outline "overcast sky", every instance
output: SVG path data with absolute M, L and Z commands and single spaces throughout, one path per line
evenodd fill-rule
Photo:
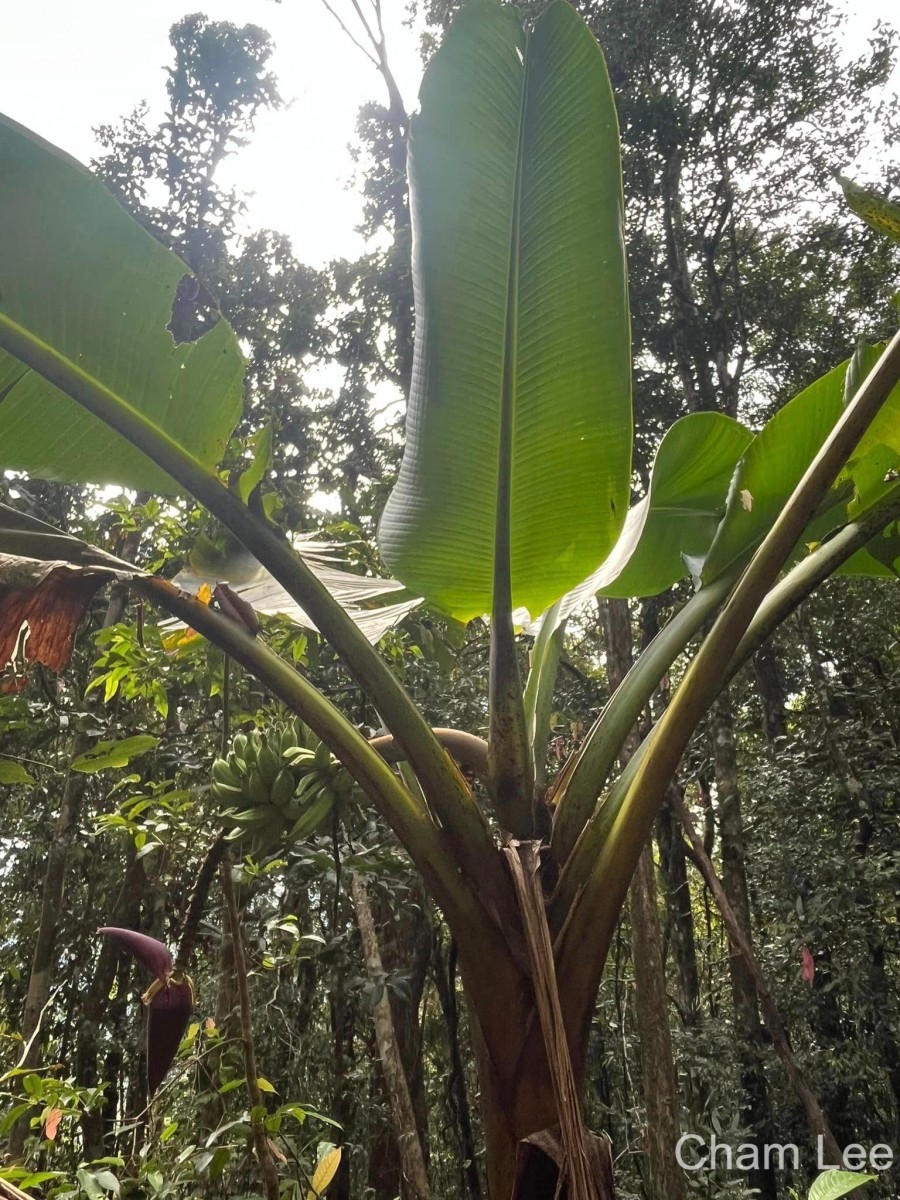
M 158 114 L 165 102 L 165 66 L 170 60 L 168 28 L 187 13 L 202 11 L 213 19 L 259 24 L 270 32 L 277 47 L 271 63 L 288 109 L 264 116 L 252 143 L 227 166 L 229 180 L 254 193 L 249 223 L 290 233 L 300 260 L 319 265 L 336 256 L 357 254 L 362 244 L 353 231 L 360 218 L 360 200 L 346 187 L 354 169 L 348 151 L 359 106 L 372 98 L 383 99 L 382 84 L 373 67 L 350 43 L 318 0 L 129 0 L 9 0 L 3 18 L 4 67 L 0 77 L 0 110 L 86 162 L 96 149 L 92 128 L 116 121 L 145 99 Z M 407 0 L 382 0 L 392 63 L 408 107 L 415 101 L 420 73 L 416 34 L 403 25 Z M 860 0 L 849 7 L 848 46 L 859 53 L 878 18 L 898 26 L 897 0 Z M 331 0 L 334 8 L 352 19 L 350 0 Z

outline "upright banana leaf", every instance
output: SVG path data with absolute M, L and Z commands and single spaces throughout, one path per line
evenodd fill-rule
M 628 501 L 631 445 L 630 354 L 618 132 L 612 93 L 600 48 L 581 19 L 564 0 L 552 4 L 526 34 L 513 8 L 492 0 L 473 0 L 460 14 L 426 73 L 410 137 L 409 165 L 413 229 L 417 334 L 403 465 L 381 521 L 379 544 L 392 571 L 411 589 L 464 620 L 492 609 L 494 559 L 508 548 L 494 541 L 508 507 L 512 602 L 537 614 L 604 560 L 621 527 Z
M 177 492 L 177 485 L 144 455 L 10 353 L 10 346 L 25 347 L 45 360 L 60 359 L 97 381 L 119 400 L 139 411 L 210 471 L 216 467 L 241 411 L 242 358 L 234 335 L 222 319 L 195 343 L 176 345 L 168 328 L 177 291 L 189 268 L 145 231 L 94 176 L 76 161 L 11 120 L 0 115 L 0 343 L 0 400 L 0 468 L 17 468 L 35 476 L 81 482 L 116 483 L 159 492 Z

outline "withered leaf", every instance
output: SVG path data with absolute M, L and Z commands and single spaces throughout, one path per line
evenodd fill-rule
M 54 671 L 64 670 L 70 661 L 76 632 L 97 589 L 106 581 L 123 578 L 123 572 L 103 567 L 77 567 L 61 561 L 45 561 L 0 554 L 0 677 L 0 692 L 16 691 L 24 685 L 27 667 L 37 662 Z

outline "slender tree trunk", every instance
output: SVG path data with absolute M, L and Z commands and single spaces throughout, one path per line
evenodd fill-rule
M 78 829 L 87 776 L 70 769 L 65 779 L 59 812 L 49 848 L 43 883 L 39 923 L 22 1020 L 22 1039 L 27 1049 L 21 1065 L 33 1069 L 39 1061 L 42 1047 L 40 1024 L 42 1014 L 50 998 L 57 937 L 63 904 L 68 859 Z M 111 590 L 102 626 L 107 628 L 122 620 L 127 598 L 127 590 L 118 586 Z M 14 1125 L 9 1137 L 8 1152 L 13 1161 L 21 1158 L 28 1127 L 27 1114 Z M 90 748 L 91 738 L 79 728 L 73 738 L 70 753 L 70 763 Z M 124 538 L 120 551 L 121 557 L 132 561 L 138 547 L 139 535 L 131 534 Z M 88 696 L 88 703 L 97 702 Z
M 330 1112 L 345 1129 L 352 1127 L 359 1100 L 351 1078 L 351 1071 L 358 1051 L 355 1042 L 355 1023 L 356 1013 L 347 986 L 347 972 L 340 964 L 336 964 L 329 999 L 329 1011 L 332 1039 L 333 1073 L 333 1094 Z M 354 1200 L 349 1156 L 345 1154 L 342 1158 L 339 1172 L 332 1189 L 334 1200 Z
M 717 409 L 714 384 L 691 271 L 682 204 L 682 152 L 674 147 L 660 177 L 666 259 L 674 317 L 673 326 L 673 353 L 689 411 Z
M 242 934 L 230 864 L 226 859 L 220 868 L 227 916 L 232 941 L 234 966 L 238 993 L 241 1035 L 243 1050 L 245 1081 L 252 1110 L 258 1114 L 265 1106 L 258 1082 L 249 987 Z M 267 1200 L 279 1200 L 279 1182 L 266 1131 L 264 1118 L 258 1115 L 251 1119 L 254 1144 L 264 1190 Z
M 380 890 L 370 898 L 383 967 L 388 976 L 402 970 L 406 976 L 405 994 L 388 993 L 397 1045 L 408 1084 L 420 1142 L 428 1168 L 428 1117 L 419 1015 L 432 955 L 433 935 L 425 894 L 421 891 L 400 907 L 393 906 Z M 395 1145 L 387 1157 L 394 1173 L 388 1200 L 392 1200 L 400 1191 L 405 1200 L 416 1200 L 409 1196 L 410 1187 L 402 1177 L 399 1147 Z M 394 1131 L 392 1122 L 386 1136 L 394 1141 Z
M 751 918 L 745 864 L 743 828 L 732 715 L 727 689 L 716 704 L 713 715 L 713 752 L 717 785 L 723 892 L 736 917 L 740 929 L 748 945 L 752 946 Z M 743 1118 L 753 1132 L 752 1140 L 760 1148 L 776 1140 L 763 1061 L 764 1033 L 760 1022 L 757 991 L 747 960 L 730 938 L 731 989 L 739 1038 L 744 1098 Z M 764 1166 L 765 1160 L 760 1149 L 758 1169 L 747 1172 L 750 1186 L 756 1188 L 763 1200 L 777 1200 L 777 1183 L 774 1168 Z
M 762 706 L 763 730 L 768 744 L 773 747 L 787 736 L 784 687 L 782 681 L 777 652 L 771 642 L 765 642 L 753 657 L 753 667 Z
M 646 1200 L 680 1200 L 685 1194 L 684 1177 L 675 1157 L 675 1147 L 681 1132 L 676 1076 L 668 1017 L 662 949 L 652 850 L 648 845 L 642 853 L 630 892 L 630 914 L 635 975 L 635 1003 L 646 1118 L 644 1137 L 648 1167 L 646 1183 Z
M 465 1200 L 483 1200 L 482 1186 L 478 1170 L 470 1108 L 466 1088 L 465 1071 L 460 1043 L 459 1012 L 456 990 L 456 956 L 455 945 L 451 940 L 445 965 L 439 941 L 435 938 L 433 975 L 446 1028 L 450 1069 L 446 1080 L 447 1102 L 456 1139 L 460 1165 L 461 1194 Z
M 675 1149 L 680 1133 L 680 1117 L 677 1090 L 677 1080 L 670 1031 L 652 846 L 652 841 L 642 853 L 630 891 L 630 909 L 633 955 L 635 966 L 635 1005 L 640 1051 L 646 1122 L 644 1138 L 647 1154 L 646 1191 L 648 1200 L 682 1200 L 685 1194 L 684 1175 L 675 1158 Z M 630 668 L 632 659 L 632 635 L 627 601 L 608 600 L 600 603 L 607 650 L 607 672 L 610 691 L 618 687 Z M 623 755 L 623 766 L 637 746 L 637 733 L 632 732 Z
M 20 1064 L 23 1068 L 34 1069 L 40 1060 L 42 1045 L 40 1022 L 51 993 L 57 936 L 62 908 L 67 865 L 72 845 L 76 836 L 87 776 L 70 771 L 65 780 L 59 811 L 48 853 L 43 883 L 39 923 L 22 1020 L 22 1040 L 26 1048 Z M 28 1130 L 27 1118 L 22 1118 L 14 1125 L 9 1137 L 8 1154 L 13 1161 L 21 1160 Z M 72 759 L 85 752 L 91 743 L 87 735 L 78 730 L 73 739 L 71 749 Z
M 202 1060 L 202 1069 L 206 1077 L 204 1089 L 209 1097 L 203 1109 L 202 1126 L 211 1132 L 224 1120 L 226 1109 L 225 1099 L 218 1091 L 221 1081 L 220 1073 L 223 1060 L 230 1042 L 237 1034 L 237 1014 L 238 1000 L 235 983 L 234 952 L 227 913 L 223 908 L 221 916 L 221 928 L 218 940 L 218 966 L 214 1020 L 219 1037 Z
M 431 958 L 433 934 L 427 911 L 427 902 L 422 891 L 398 908 L 394 906 L 380 889 L 370 898 L 383 967 L 388 976 L 402 970 L 407 978 L 403 996 L 390 989 L 388 994 L 397 1046 L 407 1080 L 420 1141 L 428 1167 L 428 1121 L 419 1019 L 419 1013 Z M 378 1132 L 369 1149 L 368 1184 L 375 1194 L 372 1200 L 393 1200 L 399 1194 L 406 1200 L 416 1200 L 410 1194 L 410 1186 L 403 1177 L 400 1150 L 393 1121 L 389 1120 Z M 384 1107 L 389 1107 L 387 1089 L 374 1037 L 372 1043 L 373 1069 L 376 1077 L 374 1086 Z
M 694 921 L 686 857 L 682 840 L 677 832 L 677 820 L 672 809 L 672 788 L 656 822 L 657 842 L 659 847 L 661 872 L 665 880 L 666 902 L 668 917 L 669 944 L 675 969 L 680 1016 L 686 1029 L 696 1028 L 700 1021 L 700 986 Z
M 399 1146 L 403 1176 L 415 1200 L 427 1200 L 431 1195 L 424 1154 L 415 1118 L 407 1077 L 397 1043 L 391 1006 L 384 990 L 374 1007 L 373 1018 L 377 1043 Z M 372 981 L 383 984 L 384 971 L 370 904 L 364 882 L 358 874 L 351 877 L 351 892 L 358 922 L 367 973 Z
M 80 1087 L 95 1087 L 99 1078 L 97 1069 L 101 1036 L 101 1024 L 110 1007 L 109 997 L 122 958 L 128 956 L 115 938 L 103 938 L 90 987 L 83 1001 L 75 1054 L 75 1078 Z M 112 910 L 104 924 L 136 928 L 144 875 L 143 861 L 136 859 L 134 847 L 131 843 L 123 883 Z M 89 1161 L 110 1152 L 104 1149 L 104 1136 L 109 1127 L 108 1114 L 115 1111 L 115 1083 L 108 1077 L 109 1098 L 103 1109 L 86 1112 L 82 1119 L 83 1157 Z

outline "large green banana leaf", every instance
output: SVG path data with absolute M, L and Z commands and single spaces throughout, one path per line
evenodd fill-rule
M 176 345 L 168 329 L 177 288 L 189 269 L 145 231 L 94 176 L 70 157 L 7 118 L 0 116 L 0 346 L 12 332 L 35 347 L 47 346 L 142 413 L 206 467 L 214 470 L 240 414 L 243 362 L 236 339 L 223 319 L 195 343 Z M 114 483 L 172 493 L 179 487 L 143 454 L 14 357 L 0 349 L 0 468 L 17 468 L 35 476 L 79 482 Z
M 624 529 L 611 555 L 595 574 L 597 586 L 593 590 L 607 596 L 631 598 L 659 594 L 685 575 L 693 562 L 704 557 L 724 513 L 729 485 L 737 463 L 754 437 L 746 427 L 722 413 L 700 412 L 677 420 L 662 439 L 655 459 L 647 496 L 629 512 Z
M 494 0 L 473 0 L 460 14 L 426 73 L 411 130 L 409 154 L 417 331 L 405 453 L 400 475 L 382 518 L 378 539 L 386 562 L 407 586 L 463 620 L 491 610 L 495 560 L 506 548 L 494 535 L 508 505 L 512 603 L 539 613 L 603 561 L 615 541 L 628 504 L 631 441 L 630 354 L 618 131 L 612 92 L 600 48 L 570 5 L 556 0 L 526 34 L 513 9 Z
M 629 510 L 622 533 L 608 558 L 553 609 L 553 619 L 557 624 L 596 594 L 630 598 L 656 594 L 690 573 L 707 584 L 752 552 L 767 532 L 840 414 L 845 401 L 874 366 L 884 349 L 880 347 L 862 347 L 854 358 L 821 377 L 776 413 L 755 436 L 740 424 L 718 413 L 695 413 L 676 421 L 663 437 L 654 462 L 648 494 Z M 870 510 L 893 484 L 900 461 L 900 390 L 895 388 L 860 442 L 829 499 L 808 527 L 803 539 L 813 545 L 848 518 L 855 519 Z M 900 554 L 900 534 L 896 521 L 841 567 L 839 573 L 896 577 Z M 546 622 L 546 616 L 526 627 L 536 635 Z
M 753 440 L 734 473 L 729 492 L 726 511 L 703 565 L 702 581 L 708 583 L 754 548 L 766 534 L 842 412 L 847 364 L 843 363 L 817 380 L 775 413 Z M 810 531 L 810 538 L 820 536 L 844 517 L 847 503 L 841 504 L 836 493 L 834 519 Z
M 657 450 L 647 494 L 629 510 L 620 536 L 608 558 L 554 607 L 552 619 L 558 624 L 596 595 L 631 598 L 656 595 L 687 575 L 694 561 L 702 561 L 724 513 L 729 486 L 736 464 L 754 437 L 748 429 L 723 413 L 703 412 L 683 416 L 668 429 Z M 546 615 L 528 627 L 528 632 L 537 634 L 547 619 Z
M 853 377 L 856 360 L 848 360 L 815 381 L 774 415 L 754 439 L 736 469 L 729 492 L 726 513 L 706 557 L 701 576 L 707 583 L 761 542 L 841 414 L 847 395 L 848 370 Z M 884 477 L 900 462 L 900 388 L 895 388 L 863 437 L 830 495 L 830 500 L 806 529 L 805 540 L 817 541 L 861 508 L 870 507 L 886 488 Z M 877 362 L 884 347 L 872 347 L 862 357 L 857 386 Z

